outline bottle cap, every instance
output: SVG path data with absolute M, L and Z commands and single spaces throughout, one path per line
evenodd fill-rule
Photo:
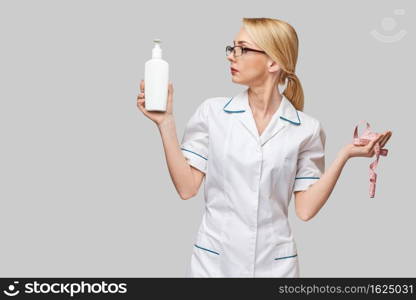
M 162 58 L 162 49 L 160 47 L 161 40 L 159 39 L 155 39 L 153 40 L 154 44 L 154 48 L 152 50 L 152 58 Z

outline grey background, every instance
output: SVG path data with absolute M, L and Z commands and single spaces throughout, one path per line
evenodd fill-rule
M 170 78 L 174 86 L 174 109 L 179 141 L 186 123 L 199 104 L 208 97 L 234 95 L 246 87 L 232 83 L 224 48 L 237 34 L 243 17 L 271 17 L 288 21 L 296 30 L 300 40 L 299 58 L 296 71 L 303 85 L 305 94 L 305 112 L 319 119 L 327 132 L 326 163 L 328 168 L 343 145 L 351 141 L 354 127 L 359 120 L 368 120 L 375 131 L 393 130 L 393 135 L 386 147 L 389 151 L 388 157 L 381 157 L 377 171 L 378 183 L 374 200 L 368 197 L 368 166 L 374 159 L 356 157 L 348 161 L 327 203 L 311 221 L 305 223 L 295 216 L 293 198 L 290 209 L 290 220 L 298 247 L 301 277 L 416 276 L 415 218 L 413 124 L 414 118 L 415 22 L 415 1 L 231 1 L 3 1 L 0 5 L 1 56 L 0 123 L 1 136 L 0 159 L 0 236 L 0 276 L 182 277 L 189 262 L 195 237 L 203 211 L 203 194 L 183 202 L 175 191 L 168 172 L 160 136 L 156 126 L 136 108 L 139 81 L 144 77 L 144 62 L 150 58 L 154 38 L 161 38 L 164 58 L 170 63 Z M 381 42 L 369 33 L 374 29 L 390 36 L 404 28 L 408 34 L 394 43 Z M 398 26 L 383 27 L 381 22 L 386 17 L 393 17 Z M 405 15 L 394 15 L 394 9 L 404 9 Z

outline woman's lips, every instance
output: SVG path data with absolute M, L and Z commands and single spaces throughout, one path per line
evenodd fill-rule
M 230 68 L 230 69 L 232 73 L 238 72 L 239 71 L 233 68 Z

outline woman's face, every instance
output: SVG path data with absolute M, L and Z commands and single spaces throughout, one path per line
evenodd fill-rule
M 233 82 L 249 86 L 256 85 L 261 85 L 270 74 L 268 65 L 271 61 L 267 54 L 252 51 L 248 51 L 240 56 L 234 57 L 233 53 L 232 53 L 226 57 L 230 62 L 230 68 L 236 69 L 237 73 L 230 70 Z M 252 49 L 261 50 L 251 39 L 243 27 L 242 26 L 234 41 L 234 45 L 241 45 Z

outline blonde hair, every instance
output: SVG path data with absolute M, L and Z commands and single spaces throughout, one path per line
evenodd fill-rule
M 298 37 L 296 32 L 292 26 L 282 20 L 267 18 L 243 18 L 243 24 L 245 29 L 254 42 L 271 57 L 272 60 L 278 63 L 281 68 L 281 75 L 278 81 L 278 84 L 284 84 L 287 77 L 288 79 L 287 86 L 283 93 L 286 98 L 291 101 L 292 105 L 298 110 L 303 111 L 304 99 L 303 89 L 299 79 L 295 73 L 295 69 L 298 56 Z

